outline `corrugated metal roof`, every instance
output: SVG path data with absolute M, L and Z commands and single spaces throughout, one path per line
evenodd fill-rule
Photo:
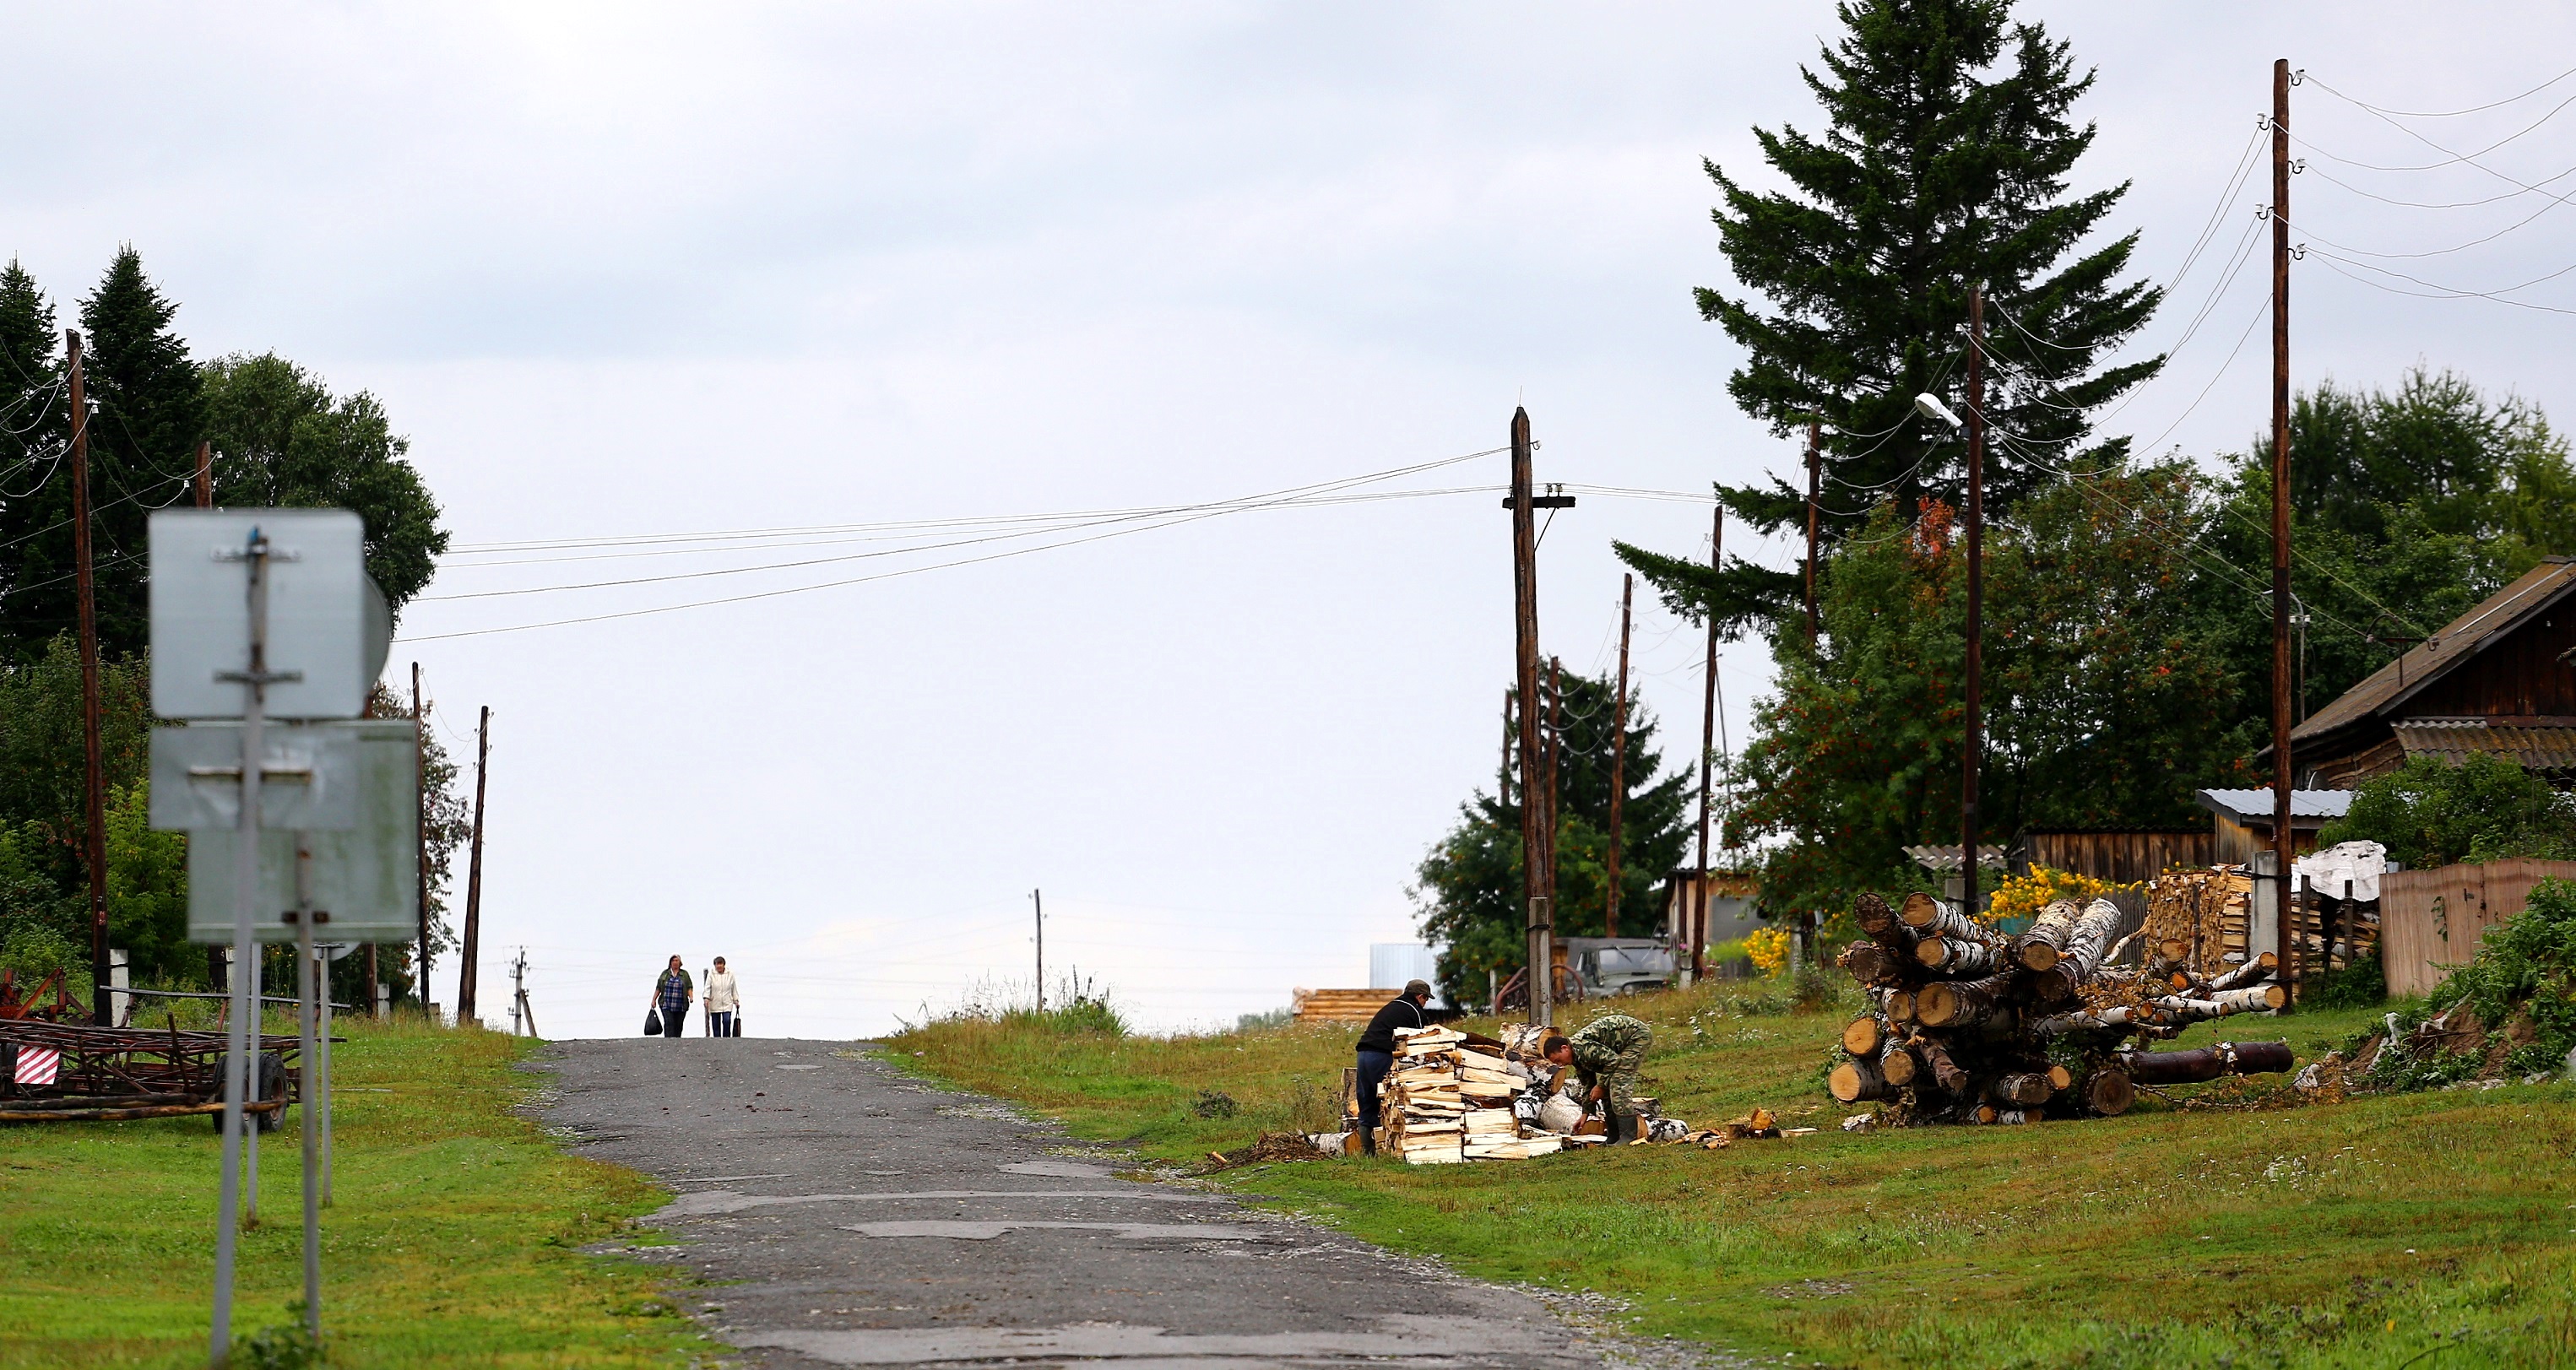
M 1944 845 L 1907 846 L 1902 849 L 1907 856 L 1928 869 L 1937 872 L 1959 871 L 1963 866 L 1963 846 L 1959 844 Z M 2006 870 L 2005 854 L 1997 847 L 1980 845 L 1979 869 Z
M 2258 789 L 2204 789 L 2196 792 L 2195 799 L 2205 807 L 2243 823 L 2271 824 L 2275 808 L 2275 793 L 2271 788 Z M 2348 813 L 2354 794 L 2352 790 L 2294 790 L 2290 793 L 2293 825 L 2304 819 L 2322 820 L 2342 817 Z
M 2576 587 L 2576 558 L 2556 557 L 2546 560 L 2346 692 L 2292 731 L 2294 758 L 2298 741 L 2323 736 L 2382 711 L 2472 656 L 2491 640 Z
M 2418 719 L 2394 723 L 2392 730 L 2407 756 L 2433 755 L 2456 763 L 2471 753 L 2482 752 L 2505 757 L 2537 772 L 2576 770 L 2576 727 L 2552 726 L 2494 725 L 2480 719 Z

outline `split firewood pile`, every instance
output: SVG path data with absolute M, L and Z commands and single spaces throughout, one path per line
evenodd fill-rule
M 2007 937 L 1919 892 L 1893 909 L 1875 895 L 1861 895 L 1854 916 L 1868 940 L 1851 944 L 1838 961 L 1869 992 L 1873 1011 L 1846 1027 L 1828 1088 L 1839 1102 L 1883 1101 L 1876 1120 L 1887 1125 L 2027 1123 L 2047 1116 L 2116 1115 L 2131 1107 L 2135 1087 L 2289 1069 L 2292 1057 L 2285 1043 L 2227 1043 L 2192 1051 L 2139 1051 L 2130 1039 L 2169 1039 L 2196 1021 L 2284 1007 L 2287 991 L 2271 980 L 2275 958 L 2266 953 L 2211 975 L 2197 966 L 2189 940 L 2155 939 L 2133 966 L 2119 964 L 2146 928 L 2122 934 L 2129 917 L 2111 899 L 2053 901 L 2022 934 Z
M 1529 1159 L 1561 1150 L 1570 1140 L 1565 1131 L 1550 1130 L 1539 1118 L 1523 1119 L 1519 1101 L 1544 1087 L 1545 1081 L 1510 1054 L 1494 1054 L 1469 1044 L 1467 1035 L 1438 1026 L 1397 1032 L 1397 1063 L 1386 1079 L 1381 1107 L 1387 1146 L 1408 1162 L 1418 1164 Z M 1560 1108 L 1548 1121 L 1566 1121 Z M 1527 1111 L 1537 1113 L 1544 1100 Z
M 2255 877 L 2240 865 L 2167 871 L 2148 884 L 2144 935 L 2152 945 L 2184 944 L 2178 958 L 2199 974 L 2221 974 L 2263 954 L 2249 945 Z M 2291 924 L 2294 940 L 2307 967 L 2334 970 L 2376 953 L 2380 931 L 2377 902 L 2295 897 Z

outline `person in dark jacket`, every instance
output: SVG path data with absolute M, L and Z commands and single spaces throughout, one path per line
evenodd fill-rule
M 694 999 L 694 985 L 679 956 L 673 954 L 666 969 L 657 979 L 655 990 L 655 1003 L 663 1025 L 663 1035 L 668 1038 L 682 1037 L 682 1024 Z
M 1376 1012 L 1357 1042 L 1358 1104 L 1363 1154 L 1375 1155 L 1380 1115 L 1379 1089 L 1394 1064 L 1395 1030 L 1430 1026 L 1425 1009 L 1433 991 L 1427 982 L 1417 979 L 1408 982 L 1401 995 Z

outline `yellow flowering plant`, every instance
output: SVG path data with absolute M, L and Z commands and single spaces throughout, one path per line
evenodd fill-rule
M 1980 920 L 1990 926 L 2006 918 L 2033 918 L 2048 904 L 2061 898 L 2085 904 L 2116 890 L 2140 888 L 2135 884 L 2118 884 L 2035 864 L 2026 875 L 2009 876 L 1996 887 L 1990 903 L 1979 913 Z
M 1787 968 L 1790 955 L 1790 935 L 1787 929 L 1778 927 L 1763 927 L 1749 932 L 1742 940 L 1745 953 L 1765 976 L 1778 976 Z

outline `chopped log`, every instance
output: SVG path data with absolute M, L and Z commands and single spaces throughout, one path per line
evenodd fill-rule
M 2093 1072 L 2086 1082 L 2085 1101 L 2091 1111 L 2103 1116 L 2117 1116 L 2125 1112 L 2134 1101 L 2135 1093 L 2130 1076 L 2122 1070 L 2107 1067 Z
M 2218 992 L 2206 998 L 2174 996 L 2161 997 L 2151 1002 L 2161 1017 L 2172 1022 L 2192 1022 L 2228 1016 L 2238 1013 L 2280 1009 L 2288 1003 L 2288 990 L 2283 985 L 2271 984 Z
M 1971 1111 L 1969 1118 L 1978 1125 L 1992 1125 L 2001 1115 L 2001 1111 L 1990 1104 L 1979 1104 Z
M 2012 1073 L 1997 1079 L 1990 1088 L 1990 1095 L 1999 1102 L 2020 1106 L 2033 1106 L 2045 1103 L 2053 1091 L 2047 1076 L 2043 1073 Z
M 1892 1024 L 1902 1024 L 1909 1025 L 1917 1021 L 1916 995 L 1913 991 L 1900 989 L 1889 993 L 1883 1005 L 1888 1021 Z
M 1900 912 L 1900 918 L 1919 937 L 1950 937 L 1962 940 L 1983 940 L 1991 935 L 1980 924 L 1918 891 L 1909 895 Z
M 2257 957 L 2208 979 L 2208 987 L 2215 991 L 2231 990 L 2258 983 L 2272 977 L 2277 968 L 2277 955 L 2271 952 L 2264 952 Z
M 1845 1050 L 1854 1057 L 1877 1056 L 1887 1037 L 1885 1025 L 1874 1017 L 1865 1017 L 1853 1021 L 1844 1029 L 1841 1040 Z
M 1916 938 L 1912 928 L 1889 907 L 1882 898 L 1873 893 L 1863 893 L 1855 900 L 1854 909 L 1855 922 L 1864 934 L 1895 957 L 1900 958 L 1911 955 Z
M 1917 1078 L 1921 1068 L 1917 1057 L 1905 1043 L 1898 1041 L 1888 1041 L 1879 1054 L 1879 1066 L 1882 1075 L 1890 1085 L 1900 1088 L 1911 1084 Z
M 1889 1097 L 1896 1091 L 1885 1078 L 1875 1060 L 1853 1059 L 1837 1064 L 1829 1075 L 1829 1091 L 1838 1102 L 1847 1104 L 1859 1101 Z
M 2052 1090 L 2062 1091 L 2072 1086 L 2075 1076 L 2072 1069 L 2062 1064 L 2053 1064 L 2045 1073 Z
M 2137 1082 L 2156 1084 L 2205 1082 L 2231 1074 L 2271 1073 L 2289 1070 L 2295 1059 L 2286 1042 L 2222 1044 L 2184 1051 L 2130 1053 L 2123 1058 L 2126 1069 Z
M 1918 1034 L 1913 1040 L 1912 1045 L 1932 1071 L 1936 1084 L 1946 1092 L 1956 1096 L 1963 1096 L 1970 1087 L 1970 1079 L 1966 1072 L 1956 1065 L 1945 1045 L 1937 1040 Z
M 2152 1015 L 2142 1015 L 2138 1010 L 2124 1006 L 2117 1008 L 2061 1014 L 2035 1019 L 2029 1025 L 2030 1031 L 2042 1035 L 2055 1035 L 2072 1032 L 2112 1029 L 2124 1030 L 2135 1024 L 2152 1021 Z
M 2108 900 L 2095 900 L 2075 922 L 2059 959 L 2044 972 L 2034 972 L 2031 988 L 2035 996 L 2051 1002 L 2071 997 L 2076 987 L 2092 977 L 2103 963 L 2123 914 Z
M 1856 981 L 1864 985 L 1881 985 L 1901 983 L 1904 977 L 1903 967 L 1891 953 L 1873 942 L 1851 943 L 1838 959 L 1838 964 L 1851 973 Z
M 2049 971 L 2058 964 L 2074 931 L 2079 911 L 2072 900 L 2055 900 L 2046 905 L 2035 919 L 2031 928 L 2015 939 L 2012 945 L 2012 959 L 2023 968 L 2037 972 Z
M 1995 976 L 1979 980 L 1934 982 L 1916 993 L 1916 1015 L 1923 1026 L 1933 1028 L 1957 1028 L 1989 1022 L 2007 1007 L 2004 998 L 2010 984 L 2009 977 Z
M 1924 966 L 1947 978 L 1973 979 L 1991 975 L 2002 965 L 2002 950 L 1992 942 L 1946 937 L 1921 940 L 1916 949 L 1917 960 Z

